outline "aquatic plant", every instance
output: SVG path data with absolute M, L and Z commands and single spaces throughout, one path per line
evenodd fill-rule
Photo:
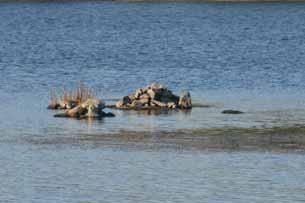
M 49 99 L 49 103 L 48 108 L 51 109 L 70 109 L 81 104 L 89 99 L 95 99 L 95 95 L 92 89 L 85 86 L 83 82 L 79 81 L 77 84 L 77 87 L 73 90 L 69 90 L 64 87 L 61 95 L 57 96 L 55 88 L 50 89 Z
M 51 108 L 58 108 L 58 98 L 57 100 L 56 90 L 53 88 L 51 88 L 49 92 L 49 102 L 48 107 Z

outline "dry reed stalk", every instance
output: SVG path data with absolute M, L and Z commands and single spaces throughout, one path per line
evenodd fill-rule
M 86 100 L 94 98 L 94 96 L 91 89 L 86 87 L 83 83 L 83 82 L 80 81 L 78 84 L 78 86 L 74 94 L 73 99 L 77 104 L 80 104 L 86 101 Z
M 53 88 L 52 87 L 49 93 L 49 106 L 54 106 L 55 107 L 56 106 L 58 102 L 56 92 L 57 91 Z
M 49 100 L 49 106 L 53 106 L 54 107 L 60 103 L 67 104 L 73 102 L 77 105 L 79 105 L 89 99 L 91 99 L 95 98 L 94 94 L 92 90 L 92 89 L 86 87 L 83 83 L 84 82 L 79 81 L 75 90 L 71 91 L 67 90 L 64 86 L 62 92 L 62 93 L 58 100 L 55 89 L 53 87 L 50 91 Z

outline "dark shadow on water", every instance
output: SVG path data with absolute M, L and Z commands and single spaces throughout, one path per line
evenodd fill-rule
M 185 130 L 180 130 L 168 132 L 164 131 L 156 132 L 121 131 L 116 133 L 91 133 L 82 133 L 70 135 L 61 135 L 41 137 L 34 137 L 30 136 L 26 137 L 25 142 L 37 145 L 76 145 L 90 147 L 90 146 L 99 147 L 122 147 L 138 149 L 164 149 L 162 148 L 173 149 L 220 150 L 262 150 L 286 152 L 292 151 L 305 152 L 305 126 L 297 127 L 280 127 L 261 129 L 263 128 L 217 128 L 207 129 Z

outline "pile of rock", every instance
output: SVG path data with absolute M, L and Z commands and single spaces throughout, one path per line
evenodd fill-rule
M 53 116 L 58 117 L 69 117 L 81 119 L 90 118 L 95 118 L 110 117 L 114 117 L 114 114 L 110 113 L 106 113 L 102 110 L 105 108 L 105 104 L 101 100 L 93 99 L 87 99 L 87 100 L 79 105 L 78 105 L 73 108 L 67 110 L 63 113 L 56 114 Z
M 180 97 L 174 94 L 164 86 L 158 83 L 153 83 L 145 87 L 139 89 L 132 93 L 127 96 L 125 96 L 120 100 L 116 104 L 116 108 L 123 109 L 142 109 L 165 108 L 169 108 L 174 109 L 179 108 L 184 109 L 188 109 L 192 108 L 192 105 L 190 93 L 185 91 L 181 93 Z

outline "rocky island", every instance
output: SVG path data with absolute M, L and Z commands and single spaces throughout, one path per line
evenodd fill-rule
M 138 89 L 132 93 L 124 97 L 120 100 L 115 103 L 115 108 L 120 109 L 158 109 L 162 108 L 175 109 L 192 109 L 192 102 L 190 93 L 187 91 L 182 91 L 179 97 L 171 92 L 172 91 L 165 87 L 165 86 L 155 82 L 142 88 Z
M 68 91 L 64 90 L 62 95 L 58 100 L 55 90 L 50 92 L 50 98 L 49 102 L 48 109 L 61 109 L 66 111 L 59 113 L 55 114 L 54 117 L 70 117 L 79 119 L 94 118 L 112 117 L 116 116 L 112 113 L 107 113 L 102 110 L 105 108 L 105 104 L 103 101 L 96 98 L 90 89 L 84 86 L 83 83 L 80 83 L 75 91 Z

